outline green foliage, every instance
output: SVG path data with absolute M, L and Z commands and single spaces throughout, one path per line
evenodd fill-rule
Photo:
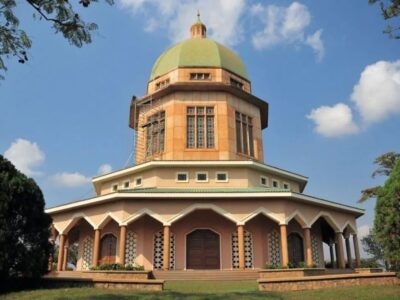
M 48 21 L 56 33 L 60 33 L 73 45 L 79 47 L 92 42 L 91 33 L 98 28 L 97 24 L 83 21 L 77 11 L 77 7 L 87 7 L 92 3 L 100 1 L 98 0 L 86 0 L 74 1 L 52 0 L 27 0 L 18 2 L 18 5 L 27 5 L 31 7 L 34 12 L 33 16 L 36 19 Z M 18 62 L 25 63 L 28 59 L 27 51 L 31 46 L 31 40 L 25 31 L 19 27 L 20 23 L 16 15 L 17 7 L 17 2 L 14 0 L 0 0 L 0 71 L 6 71 L 7 69 L 3 59 L 12 56 L 17 58 Z M 102 0 L 112 6 L 115 0 Z M 4 75 L 0 74 L 0 79 L 4 79 Z
M 382 15 L 385 20 L 388 20 L 399 16 L 400 14 L 400 0 L 369 0 L 369 3 L 372 4 L 379 3 Z M 389 25 L 384 29 L 383 33 L 388 34 L 390 38 L 400 39 L 400 35 L 398 35 L 398 31 L 400 30 L 400 26 L 398 25 Z
M 377 241 L 376 237 L 373 231 L 374 230 L 370 230 L 369 234 L 363 238 L 361 240 L 361 244 L 362 243 L 364 251 L 372 256 L 372 260 L 374 260 L 380 267 L 385 266 L 387 270 L 388 266 L 388 265 L 384 258 L 384 252 L 383 245 Z
M 383 247 L 384 257 L 389 263 L 392 270 L 400 270 L 400 161 L 397 161 L 396 165 L 384 185 L 379 191 L 375 209 L 374 232 L 377 240 Z
M 380 266 L 376 259 L 372 258 L 364 258 L 360 260 L 360 268 L 379 268 Z
M 282 269 L 283 267 L 279 264 L 267 264 L 269 263 L 265 264 L 264 269 Z
M 50 252 L 49 233 L 49 228 L 51 224 L 51 217 L 44 213 L 45 204 L 41 190 L 36 184 L 34 180 L 17 171 L 15 167 L 6 159 L 0 155 L 0 281 L 18 277 L 26 277 L 35 278 L 39 277 L 47 271 L 49 252 Z
M 381 155 L 375 159 L 374 164 L 378 165 L 377 169 L 372 173 L 372 177 L 381 176 L 389 176 L 398 161 L 400 161 L 400 153 L 392 152 L 388 152 Z M 376 198 L 379 192 L 380 186 L 376 186 L 374 187 L 368 188 L 361 191 L 361 197 L 357 202 L 362 203 L 371 198 Z
M 76 268 L 77 264 L 78 256 L 78 252 L 79 244 L 77 243 L 73 243 L 75 244 L 70 245 L 68 249 L 68 255 L 67 262 L 75 266 Z
M 91 267 L 90 270 L 96 271 L 103 270 L 108 270 L 112 271 L 112 270 L 116 271 L 120 270 L 133 271 L 144 271 L 144 267 L 139 265 L 133 264 L 128 264 L 124 266 L 120 264 L 114 263 L 116 264 L 103 264 L 99 266 L 95 267 Z

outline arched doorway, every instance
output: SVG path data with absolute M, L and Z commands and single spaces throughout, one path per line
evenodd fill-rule
M 112 234 L 107 234 L 102 237 L 101 241 L 100 252 L 100 263 L 103 264 L 112 264 L 116 262 L 116 252 L 117 238 Z
M 304 257 L 303 240 L 301 236 L 297 233 L 290 233 L 287 238 L 288 242 L 288 246 L 289 262 L 295 266 L 299 266 L 299 262 L 304 262 Z
M 219 235 L 211 230 L 207 229 L 199 229 L 194 231 L 187 235 L 186 242 L 187 247 L 186 254 L 186 269 L 220 269 L 220 240 Z

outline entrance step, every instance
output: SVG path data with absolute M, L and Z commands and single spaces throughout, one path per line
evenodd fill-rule
M 225 281 L 258 280 L 259 276 L 258 270 L 175 270 L 167 271 L 157 270 L 152 272 L 156 280 L 157 279 L 169 281 L 174 280 L 196 280 L 213 281 L 218 280 Z

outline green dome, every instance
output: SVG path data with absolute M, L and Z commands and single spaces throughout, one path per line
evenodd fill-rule
M 164 52 L 156 61 L 152 69 L 150 80 L 152 80 L 178 67 L 213 67 L 222 68 L 232 72 L 248 80 L 248 75 L 245 66 L 239 57 L 234 52 L 220 44 L 208 38 L 191 38 L 173 46 Z

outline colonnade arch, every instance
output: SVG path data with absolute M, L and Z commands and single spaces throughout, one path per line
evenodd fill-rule
M 298 223 L 301 229 L 301 236 L 304 245 L 303 250 L 303 258 L 307 265 L 311 265 L 315 261 L 321 262 L 323 255 L 317 255 L 312 245 L 320 242 L 315 240 L 313 230 L 323 222 L 325 232 L 320 241 L 338 248 L 336 251 L 336 259 L 335 266 L 343 267 L 344 255 L 340 256 L 344 248 L 349 249 L 349 237 L 353 236 L 353 246 L 356 258 L 356 265 L 359 265 L 359 258 L 358 241 L 356 241 L 356 229 L 353 222 L 348 221 L 340 225 L 330 213 L 323 211 L 319 212 L 309 221 L 304 216 L 298 209 L 289 214 L 277 213 L 272 211 L 264 207 L 260 207 L 254 210 L 243 217 L 236 214 L 232 213 L 226 209 L 212 203 L 197 203 L 184 208 L 168 218 L 152 210 L 146 208 L 132 213 L 124 219 L 117 216 L 113 213 L 107 212 L 104 216 L 97 224 L 89 217 L 83 213 L 74 214 L 65 226 L 55 225 L 55 229 L 60 233 L 60 243 L 63 235 L 64 237 L 64 248 L 66 241 L 69 245 L 67 237 L 72 229 L 79 226 L 80 222 L 86 222 L 94 233 L 90 234 L 93 238 L 93 249 L 92 266 L 96 266 L 99 262 L 101 238 L 101 232 L 111 222 L 116 224 L 119 228 L 119 232 L 115 233 L 116 240 L 118 244 L 116 247 L 118 253 L 114 262 L 125 263 L 125 255 L 127 251 L 126 242 L 127 227 L 143 217 L 148 216 L 158 222 L 163 233 L 163 238 L 166 245 L 163 249 L 163 255 L 164 259 L 167 263 L 165 268 L 168 268 L 170 259 L 169 255 L 170 249 L 165 248 L 172 243 L 169 238 L 173 235 L 169 228 L 195 211 L 209 210 L 229 221 L 236 226 L 235 233 L 237 231 L 240 262 L 240 268 L 245 268 L 245 260 L 244 247 L 240 244 L 244 243 L 246 228 L 251 221 L 260 216 L 263 216 L 277 225 L 276 235 L 279 240 L 280 260 L 280 264 L 285 267 L 289 263 L 288 242 L 288 238 L 291 233 L 288 229 L 288 225 L 293 222 Z M 351 254 L 347 256 L 348 266 L 352 266 Z M 137 238 L 137 234 L 130 230 L 130 237 Z M 60 265 L 57 269 L 63 268 L 63 260 Z M 347 242 L 344 246 L 342 239 Z M 327 225 L 331 228 L 326 231 Z

